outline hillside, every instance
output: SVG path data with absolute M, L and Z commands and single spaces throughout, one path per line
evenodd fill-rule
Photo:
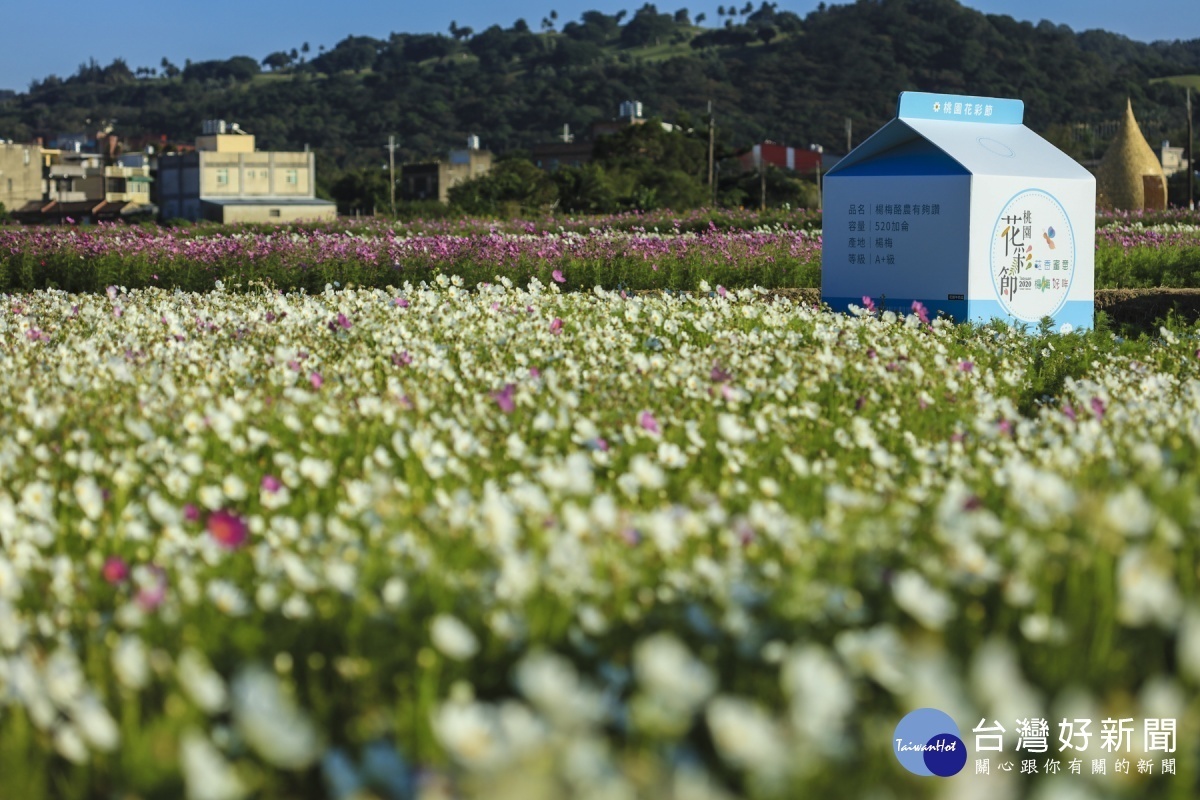
M 1200 73 L 1200 41 L 1145 44 L 1105 31 L 1072 32 L 1069 28 L 979 13 L 952 0 L 861 0 L 854 4 L 823 7 L 802 18 L 767 4 L 735 11 L 718 29 L 698 27 L 685 11 L 661 14 L 649 3 L 630 15 L 589 12 L 569 23 L 546 20 L 538 33 L 520 19 L 509 28 L 455 28 L 452 35 L 404 34 L 347 38 L 325 53 L 275 52 L 261 63 L 244 56 L 218 61 L 133 68 L 123 62 L 84 65 L 70 78 L 48 77 L 16 96 L 0 99 L 0 137 L 19 140 L 88 128 L 87 120 L 117 119 L 118 134 L 163 134 L 184 142 L 194 137 L 203 118 L 218 116 L 237 121 L 267 148 L 316 148 L 325 180 L 346 169 L 380 161 L 388 134 L 399 136 L 401 160 L 425 158 L 461 144 L 469 132 L 480 135 L 486 147 L 502 153 L 552 139 L 565 123 L 578 132 L 594 120 L 611 117 L 622 99 L 641 99 L 648 113 L 688 125 L 702 120 L 708 100 L 714 101 L 723 144 L 734 148 L 764 137 L 799 145 L 820 141 L 832 153 L 845 150 L 844 120 L 851 119 L 856 142 L 892 115 L 897 92 L 907 89 L 1021 97 L 1031 126 L 1086 156 L 1100 144 L 1075 140 L 1065 125 L 1115 120 L 1127 94 L 1132 96 L 1147 138 L 1179 137 L 1184 126 L 1182 89 L 1159 78 Z

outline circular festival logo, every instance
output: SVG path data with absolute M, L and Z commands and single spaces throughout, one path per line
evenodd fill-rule
M 923 776 L 951 777 L 962 770 L 967 760 L 966 746 L 959 736 L 958 727 L 951 717 L 944 712 L 933 708 L 922 708 L 913 711 L 904 716 L 897 725 L 893 737 L 894 752 L 901 765 L 911 773 Z
M 992 234 L 990 268 L 993 284 L 1001 305 L 1009 314 L 1024 322 L 1036 322 L 1045 316 L 1052 316 L 1061 309 L 1067 298 L 1076 266 L 1076 251 L 1073 230 L 1065 210 L 1055 197 L 1042 190 L 1025 190 L 1010 199 L 998 217 Z

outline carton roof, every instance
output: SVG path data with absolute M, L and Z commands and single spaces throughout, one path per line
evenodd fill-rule
M 1091 174 L 1074 160 L 1022 124 L 1023 104 L 1014 100 L 906 92 L 901 94 L 897 118 L 890 121 L 832 168 L 828 175 L 898 175 L 965 174 L 1007 176 L 1030 176 L 1075 180 L 1093 180 Z M 972 115 L 943 113 L 943 109 L 965 108 L 973 110 Z M 987 116 L 978 112 L 987 109 Z

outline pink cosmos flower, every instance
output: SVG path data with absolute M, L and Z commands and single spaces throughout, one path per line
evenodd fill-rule
M 135 600 L 144 611 L 151 611 L 158 607 L 165 600 L 167 583 L 165 573 L 160 567 L 150 567 L 154 575 L 155 579 L 152 585 L 144 586 L 138 590 Z
M 1106 412 L 1106 406 L 1102 399 L 1098 397 L 1093 397 L 1090 403 L 1091 408 L 1097 419 L 1103 419 Z
M 115 585 L 123 582 L 129 577 L 130 571 L 126 562 L 121 558 L 117 556 L 110 556 L 105 560 L 102 570 L 102 577 L 110 584 Z
M 565 279 L 561 270 L 552 270 L 552 277 L 555 282 L 560 283 L 565 283 Z
M 1012 422 L 1006 419 L 1001 419 L 998 423 L 998 430 L 1002 435 L 1009 436 L 1012 434 L 1013 426 Z
M 648 410 L 642 412 L 639 418 L 639 423 L 642 428 L 653 434 L 659 434 L 661 430 L 658 422 L 653 414 Z
M 541 376 L 540 370 L 536 367 L 529 367 L 529 374 L 531 378 L 536 379 L 540 378 Z
M 324 381 L 320 373 L 314 371 L 309 375 L 310 383 L 314 389 L 320 389 Z
M 969 373 L 973 371 L 974 367 L 973 361 L 961 361 L 958 367 L 960 371 Z
M 506 414 L 511 414 L 515 408 L 514 396 L 516 386 L 510 383 L 505 385 L 504 389 L 500 391 L 491 393 L 491 397 L 495 400 L 502 412 Z
M 409 366 L 412 362 L 412 356 L 406 351 L 399 353 L 394 353 L 391 358 L 393 365 L 398 366 Z
M 912 306 L 912 310 L 918 317 L 922 323 L 928 325 L 930 322 L 927 308 L 919 301 L 913 301 Z
M 208 518 L 207 529 L 211 536 L 225 549 L 234 550 L 243 545 L 248 537 L 248 527 L 245 521 L 235 513 L 224 509 L 220 509 L 211 513 Z
M 1065 416 L 1072 421 L 1076 421 L 1077 417 L 1074 407 L 1069 404 L 1064 404 L 1062 410 Z
M 563 323 L 561 319 L 556 317 L 550 324 L 550 332 L 554 335 L 558 335 L 562 332 Z
M 876 308 L 874 302 L 870 296 L 862 296 L 862 305 L 868 312 L 873 313 Z
M 261 483 L 261 487 L 263 490 L 273 494 L 280 490 L 283 484 L 276 476 L 269 474 L 263 476 Z
M 187 521 L 192 522 L 198 521 L 200 517 L 200 511 L 196 505 L 190 503 L 185 505 L 184 510 L 184 516 Z
M 402 297 L 397 297 L 394 301 L 395 305 L 402 308 L 407 308 L 410 306 L 410 302 L 406 298 Z
M 724 286 L 718 285 L 717 290 L 718 295 L 723 298 L 727 296 L 727 291 Z

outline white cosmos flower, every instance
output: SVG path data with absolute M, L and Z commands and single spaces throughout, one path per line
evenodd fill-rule
M 893 595 L 897 604 L 925 627 L 931 630 L 941 630 L 954 615 L 954 607 L 950 598 L 943 592 L 931 586 L 925 578 L 914 570 L 905 570 L 895 576 L 893 582 Z
M 535 708 L 557 725 L 567 727 L 594 724 L 602 719 L 604 712 L 602 697 L 594 688 L 581 679 L 571 662 L 559 655 L 545 652 L 535 652 L 525 657 L 518 664 L 514 674 L 516 686 Z
M 814 743 L 834 742 L 854 704 L 853 688 L 843 669 L 825 649 L 815 644 L 809 644 L 794 650 L 785 658 L 781 676 L 782 687 L 790 700 L 791 717 L 794 728 Z
M 634 670 L 640 684 L 645 691 L 659 698 L 683 714 L 691 713 L 710 696 L 716 687 L 715 678 L 708 667 L 693 656 L 684 643 L 670 633 L 664 632 L 654 634 L 641 640 L 635 648 L 633 658 Z
M 431 639 L 435 647 L 446 656 L 456 661 L 465 661 L 476 655 L 479 649 L 479 643 L 477 637 L 467 626 L 454 616 L 443 613 L 436 615 L 430 626 Z
M 248 603 L 245 596 L 235 584 L 225 579 L 216 579 L 209 582 L 207 588 L 207 595 L 210 601 L 221 611 L 229 616 L 236 617 L 244 615 L 249 609 Z
M 245 499 L 247 492 L 246 484 L 241 478 L 234 474 L 229 474 L 224 479 L 222 483 L 222 491 L 227 498 L 232 501 L 237 502 Z
M 1136 547 L 1128 550 L 1120 557 L 1117 570 L 1118 608 L 1118 619 L 1125 624 L 1136 627 L 1154 623 L 1167 627 L 1174 624 L 1181 610 L 1181 602 L 1172 575 L 1172 566 L 1161 559 L 1156 558 L 1143 548 Z
M 176 667 L 176 674 L 185 692 L 199 708 L 209 714 L 215 714 L 226 709 L 228 701 L 228 694 L 224 680 L 211 666 L 206 658 L 200 652 L 188 647 L 179 656 Z
M 76 480 L 73 487 L 73 492 L 77 503 L 87 518 L 91 520 L 97 520 L 103 511 L 103 494 L 95 479 L 88 475 L 84 475 Z
M 397 576 L 393 576 L 386 581 L 381 591 L 381 597 L 386 606 L 392 609 L 397 609 L 404 601 L 407 595 L 407 586 L 404 580 Z
M 128 689 L 139 690 L 147 685 L 149 678 L 149 664 L 146 649 L 141 639 L 135 635 L 127 634 L 122 636 L 112 651 L 112 661 L 114 672 L 119 682 Z
M 298 467 L 299 474 L 318 488 L 324 487 L 333 475 L 333 466 L 327 461 L 314 458 L 310 456 L 306 456 L 300 460 Z
M 849 630 L 838 633 L 834 640 L 835 650 L 853 672 L 865 674 L 884 687 L 894 692 L 902 688 L 905 677 L 903 669 L 906 662 L 903 642 L 893 627 L 883 624 L 867 630 Z
M 468 768 L 478 769 L 496 767 L 509 759 L 509 751 L 502 727 L 494 710 L 482 704 L 471 702 L 451 702 L 443 705 L 435 712 L 432 724 L 434 732 L 440 742 L 454 759 Z
M 45 687 L 50 698 L 61 707 L 70 706 L 83 694 L 86 684 L 82 668 L 74 652 L 67 648 L 60 646 L 49 658 L 44 669 Z
M 94 749 L 104 752 L 112 752 L 119 745 L 120 735 L 115 721 L 107 709 L 94 694 L 87 693 L 72 705 L 69 711 L 71 717 L 85 741 Z
M 56 751 L 65 758 L 75 764 L 86 764 L 89 759 L 89 753 L 83 738 L 75 727 L 67 722 L 59 725 L 54 731 L 53 742 Z
M 290 770 L 304 770 L 319 757 L 323 745 L 318 730 L 284 690 L 276 676 L 262 667 L 250 666 L 242 670 L 232 682 L 232 707 L 235 724 L 245 740 L 255 752 L 272 766 Z
M 248 790 L 237 774 L 217 748 L 213 746 L 207 737 L 195 729 L 188 729 L 181 738 L 179 759 L 186 789 L 187 800 L 239 800 L 246 796 Z
M 718 696 L 708 703 L 705 716 L 708 728 L 719 753 L 730 764 L 764 775 L 773 776 L 784 770 L 791 754 L 783 731 L 761 706 L 749 700 L 727 696 Z
M 1128 484 L 1119 492 L 1108 496 L 1103 507 L 1103 519 L 1115 530 L 1125 536 L 1132 537 L 1140 537 L 1146 535 L 1152 528 L 1155 519 L 1154 510 L 1146 500 L 1140 488 L 1133 484 Z
M 662 469 L 646 456 L 639 453 L 630 460 L 630 474 L 638 485 L 648 490 L 653 491 L 660 489 L 665 485 L 666 479 Z

